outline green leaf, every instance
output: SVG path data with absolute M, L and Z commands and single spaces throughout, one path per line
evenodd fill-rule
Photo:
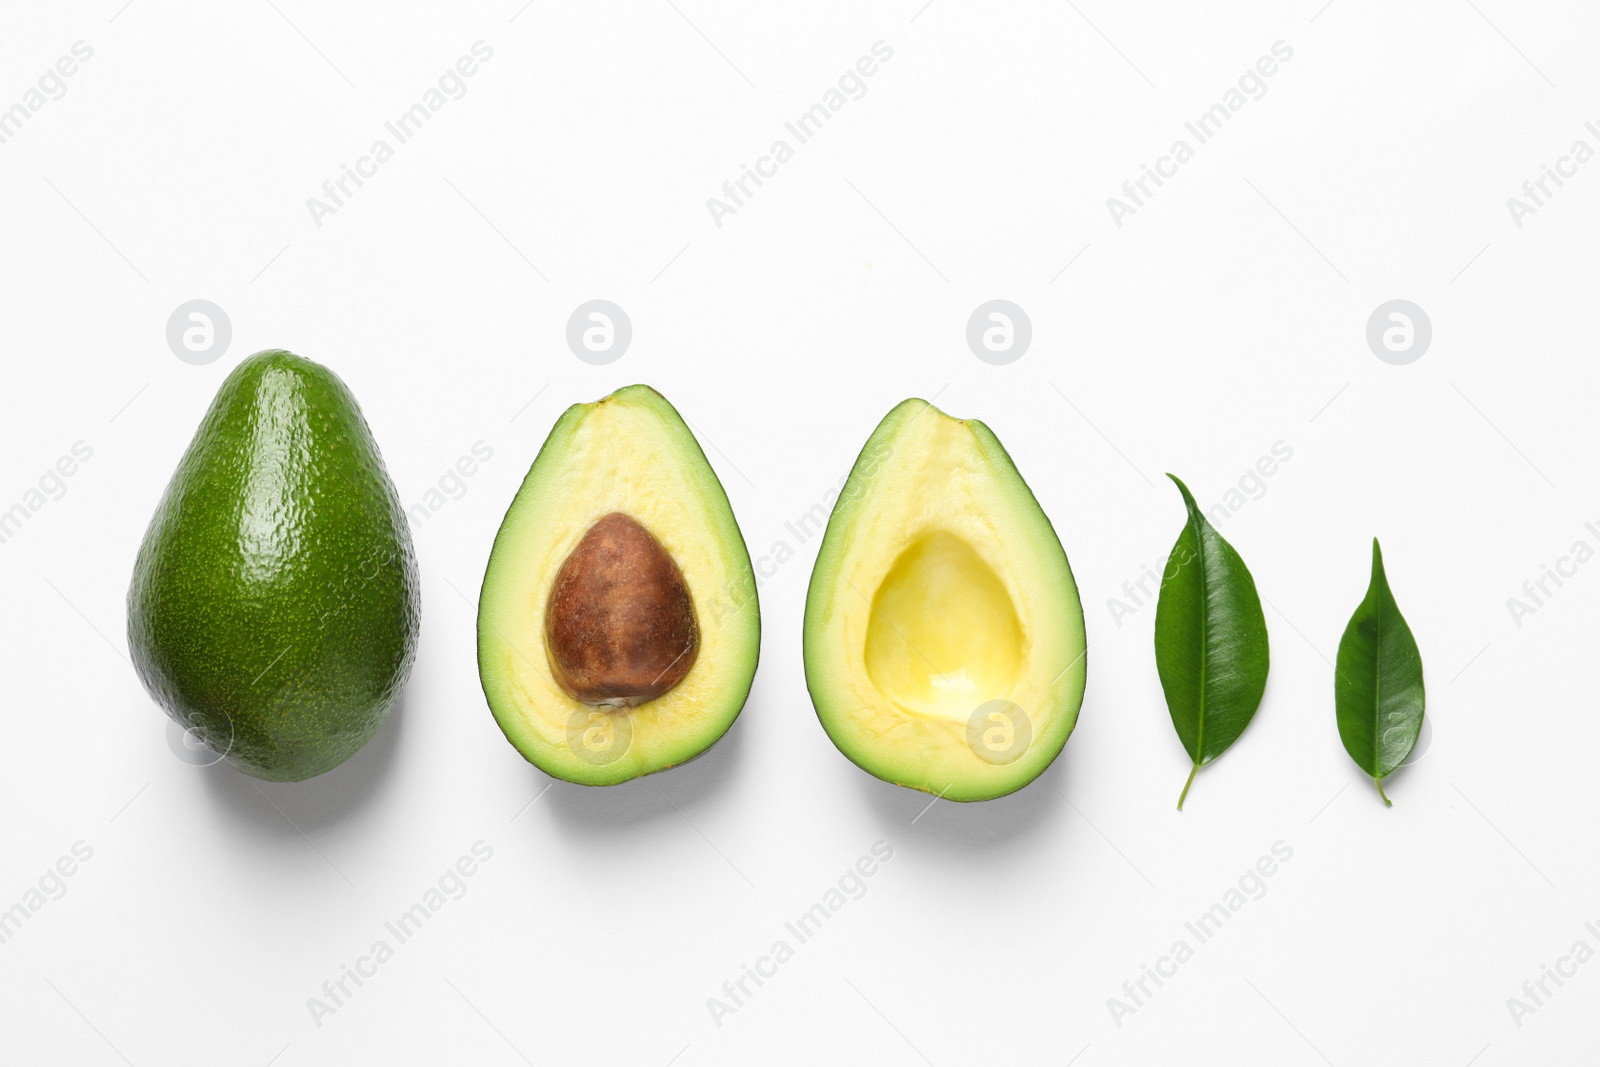
M 1366 596 L 1355 611 L 1341 639 L 1336 662 L 1335 694 L 1338 729 L 1346 750 L 1359 767 L 1373 778 L 1386 805 L 1391 803 L 1382 790 L 1382 781 L 1406 760 L 1416 743 L 1423 722 L 1425 701 L 1422 665 L 1419 650 L 1388 586 L 1378 541 L 1374 538 L 1371 581 Z
M 1194 766 L 1177 804 L 1180 811 L 1199 767 L 1216 759 L 1238 738 L 1254 716 L 1264 691 L 1269 667 L 1268 634 L 1253 577 L 1236 551 L 1207 521 L 1183 481 L 1169 474 L 1182 494 L 1189 518 L 1171 553 L 1162 580 L 1155 623 L 1156 664 L 1174 727 Z

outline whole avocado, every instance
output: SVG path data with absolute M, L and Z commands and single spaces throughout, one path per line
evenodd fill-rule
M 226 378 L 167 487 L 141 544 L 128 596 L 128 636 L 134 664 L 146 688 L 171 716 L 243 772 L 268 781 L 299 781 L 324 773 L 348 759 L 370 739 L 394 706 L 413 665 L 420 611 L 416 566 L 405 514 L 354 396 L 331 370 L 286 351 L 272 350 L 251 355 Z

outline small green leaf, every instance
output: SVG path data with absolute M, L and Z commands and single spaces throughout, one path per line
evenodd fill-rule
M 1417 741 L 1424 717 L 1425 697 L 1421 657 L 1411 632 L 1388 586 L 1378 541 L 1374 538 L 1371 580 L 1366 596 L 1355 611 L 1341 639 L 1336 662 L 1335 694 L 1338 729 L 1346 750 L 1359 767 L 1373 778 L 1386 805 L 1390 804 L 1381 782 L 1407 759 Z
M 1155 647 L 1158 672 L 1175 729 L 1194 765 L 1177 804 L 1180 811 L 1198 769 L 1217 758 L 1238 738 L 1254 716 L 1263 694 L 1269 669 L 1268 633 L 1253 577 L 1236 551 L 1207 521 L 1182 481 L 1169 474 L 1182 495 L 1189 518 L 1171 553 L 1162 580 L 1155 622 Z

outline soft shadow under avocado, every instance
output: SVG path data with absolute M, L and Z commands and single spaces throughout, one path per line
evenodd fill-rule
M 403 693 L 393 710 L 368 743 L 345 763 L 319 776 L 296 783 L 264 782 L 242 773 L 223 760 L 207 767 L 192 768 L 192 773 L 203 774 L 207 787 L 221 807 L 228 808 L 240 826 L 273 837 L 290 836 L 335 825 L 377 802 L 391 781 L 406 719 L 407 698 Z

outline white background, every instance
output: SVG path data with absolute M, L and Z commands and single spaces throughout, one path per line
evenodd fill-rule
M 1581 170 L 1519 229 L 1505 203 L 1600 117 L 1594 9 L 1486 0 L 1141 5 L 809 4 L 778 8 L 683 0 L 594 5 L 194 3 L 12 5 L 0 36 L 0 107 L 10 106 L 78 39 L 95 55 L 0 151 L 5 227 L 0 509 L 14 505 L 80 439 L 94 455 L 0 550 L 7 731 L 0 762 L 0 908 L 11 906 L 80 839 L 94 854 L 0 951 L 0 1059 L 12 1064 L 666 1063 L 1571 1064 L 1595 1046 L 1600 963 L 1587 964 L 1519 1027 L 1506 1004 L 1599 921 L 1593 661 L 1600 565 L 1584 566 L 1518 627 L 1506 602 L 1588 533 L 1599 383 L 1592 356 L 1600 162 Z M 414 528 L 425 602 L 419 658 L 401 710 L 357 758 L 316 781 L 279 785 L 182 763 L 126 659 L 124 598 L 135 553 L 154 505 L 221 379 L 248 352 L 281 345 L 333 367 L 359 397 L 404 502 L 412 506 L 480 439 L 495 453 L 456 499 Z M 1051 770 L 1016 796 L 962 807 L 875 781 L 834 751 L 809 706 L 799 654 L 804 591 L 817 546 L 784 530 L 842 479 L 876 420 L 909 394 L 994 428 L 1056 525 L 1084 592 L 1089 686 L 1078 729 Z M 785 539 L 797 554 L 762 584 L 762 662 L 748 706 L 727 738 L 695 764 L 609 790 L 548 783 L 496 729 L 475 678 L 474 606 L 492 535 L 557 413 L 637 380 L 660 387 L 698 430 L 757 558 Z M 1268 605 L 1273 675 L 1254 725 L 1173 810 L 1188 766 L 1164 708 L 1153 662 L 1151 606 L 1115 624 L 1106 601 L 1165 555 L 1184 520 L 1169 469 L 1212 506 L 1279 440 L 1294 454 L 1221 529 L 1249 562 Z M 1432 740 L 1421 761 L 1391 780 L 1388 811 L 1338 743 L 1329 659 L 1366 583 L 1374 534 L 1426 663 Z M 895 54 L 816 138 L 718 229 L 704 203 L 881 39 Z M 481 38 L 494 59 L 339 212 L 315 226 L 305 204 Z M 1105 203 L 1281 39 L 1294 57 L 1145 207 L 1116 227 Z M 715 1026 L 706 1004 L 879 839 L 895 858 L 737 1013 Z M 445 909 L 319 1028 L 306 1005 L 479 839 L 494 855 Z M 1120 1027 L 1107 1005 L 1280 840 L 1294 858 Z M 1417 301 L 1433 320 L 1433 346 L 1409 367 L 1380 363 L 1363 338 L 1372 309 L 1393 297 Z M 596 296 L 628 310 L 635 341 L 618 363 L 594 368 L 566 350 L 567 315 Z M 984 365 L 963 340 L 972 308 L 1000 296 L 1028 310 L 1035 340 L 1014 365 Z M 195 297 L 226 308 L 235 339 L 218 363 L 191 367 L 166 347 L 167 316 Z

